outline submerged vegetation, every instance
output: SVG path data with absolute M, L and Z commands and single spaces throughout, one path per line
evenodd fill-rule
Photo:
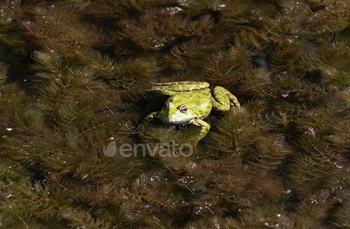
M 185 228 L 350 228 L 350 153 L 350 2 L 325 0 L 285 1 L 274 0 L 248 1 L 156 0 L 152 1 L 76 0 L 51 1 L 37 0 L 2 0 L 0 9 L 0 228 L 61 228 Z M 146 115 L 161 108 L 168 97 L 146 92 L 153 82 L 189 81 L 206 81 L 212 86 L 222 86 L 236 96 L 242 107 L 240 111 L 214 112 L 205 120 L 212 126 L 209 133 L 197 144 L 185 140 L 198 134 L 200 127 L 175 128 L 154 119 L 142 132 L 137 129 L 139 123 Z M 174 141 L 187 146 L 188 157 L 179 156 L 180 147 L 173 147 L 171 156 L 163 157 L 165 148 Z M 133 147 L 131 156 L 126 157 L 119 153 L 123 143 Z M 143 156 L 141 144 L 147 145 L 152 151 Z M 110 153 L 113 148 L 118 148 L 117 154 Z

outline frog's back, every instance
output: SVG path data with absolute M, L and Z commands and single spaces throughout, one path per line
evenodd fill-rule
M 177 94 L 172 96 L 173 98 L 177 98 L 174 100 L 185 102 L 191 104 L 197 104 L 206 103 L 211 101 L 211 96 L 210 91 L 209 89 L 205 89 L 203 90 L 178 93 Z

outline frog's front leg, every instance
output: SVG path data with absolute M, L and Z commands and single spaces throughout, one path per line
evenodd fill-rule
M 209 131 L 211 126 L 207 123 L 201 119 L 193 119 L 195 120 L 191 120 L 190 123 L 198 126 L 201 126 L 202 128 L 197 138 L 197 142 L 198 141 L 205 137 Z
M 222 111 L 226 111 L 230 109 L 230 100 L 232 100 L 235 105 L 238 109 L 240 108 L 240 104 L 235 96 L 230 92 L 224 88 L 219 86 L 218 86 L 213 89 L 214 98 L 211 98 L 212 103 L 214 108 L 215 108 Z
M 152 113 L 145 117 L 138 127 L 138 129 L 140 129 L 153 119 L 154 117 L 158 117 L 161 112 L 162 111 L 155 111 L 157 112 L 152 112 Z

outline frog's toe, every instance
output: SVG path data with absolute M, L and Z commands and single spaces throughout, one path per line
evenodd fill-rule
M 144 125 L 139 125 L 136 129 L 136 131 L 139 131 L 143 129 Z

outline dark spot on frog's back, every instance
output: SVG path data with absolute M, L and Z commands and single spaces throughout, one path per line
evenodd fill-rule
M 208 104 L 206 108 L 209 109 L 211 108 L 210 104 Z

